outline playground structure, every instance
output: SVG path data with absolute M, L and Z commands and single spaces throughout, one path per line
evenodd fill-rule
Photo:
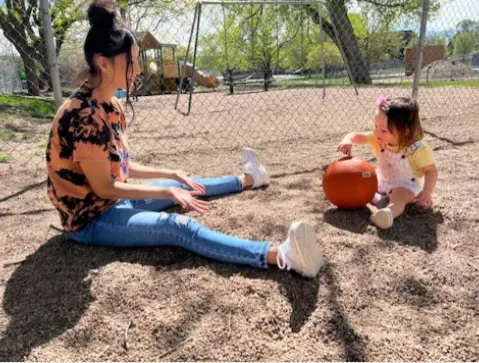
M 140 47 L 140 63 L 141 73 L 138 79 L 137 87 L 134 93 L 135 96 L 140 96 L 162 94 L 178 92 L 186 92 L 196 85 L 208 88 L 214 88 L 218 87 L 220 83 L 216 76 L 208 74 L 199 70 L 194 70 L 191 63 L 176 60 L 178 45 L 176 44 L 161 43 L 151 32 L 142 32 L 138 34 L 138 43 Z M 180 83 L 180 73 L 183 72 L 183 79 Z

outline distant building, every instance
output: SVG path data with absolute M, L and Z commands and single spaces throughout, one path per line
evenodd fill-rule
M 421 69 L 425 67 L 431 63 L 438 60 L 443 60 L 445 57 L 445 45 L 427 45 L 424 46 L 422 62 Z M 405 69 L 405 75 L 409 76 L 413 74 L 415 70 L 415 65 L 417 52 L 417 48 L 406 48 Z

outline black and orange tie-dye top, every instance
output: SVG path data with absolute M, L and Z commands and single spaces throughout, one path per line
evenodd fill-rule
M 65 231 L 72 231 L 79 230 L 100 215 L 117 202 L 117 200 L 106 200 L 99 197 L 92 190 L 80 166 L 80 161 L 89 160 L 95 161 L 106 160 L 110 162 L 112 180 L 126 182 L 128 177 L 128 164 L 129 156 L 126 135 L 126 123 L 123 109 L 118 100 L 114 98 L 111 102 L 99 103 L 91 99 L 91 90 L 83 87 L 70 96 L 59 109 L 53 121 L 47 147 L 46 159 L 48 174 L 48 195 L 53 204 L 59 212 L 62 225 Z

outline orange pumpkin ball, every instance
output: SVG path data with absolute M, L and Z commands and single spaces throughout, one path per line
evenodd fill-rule
M 323 175 L 323 189 L 327 199 L 333 204 L 342 209 L 357 209 L 363 207 L 373 199 L 378 187 L 378 179 L 374 168 L 364 159 L 360 157 L 350 157 L 348 156 L 332 162 L 327 168 Z

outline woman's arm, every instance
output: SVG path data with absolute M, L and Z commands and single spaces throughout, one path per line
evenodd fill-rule
M 110 162 L 106 160 L 104 161 L 94 161 L 86 160 L 84 161 L 80 161 L 80 165 L 94 193 L 99 197 L 103 199 L 171 199 L 171 193 L 168 188 L 162 188 L 143 185 L 134 185 L 112 180 L 110 169 Z
M 177 180 L 176 171 L 168 169 L 160 169 L 152 167 L 144 166 L 135 162 L 129 161 L 129 175 L 131 178 L 142 179 L 155 179 L 164 178 Z
M 129 176 L 133 178 L 144 179 L 154 179 L 163 178 L 175 180 L 183 184 L 185 184 L 191 188 L 200 195 L 205 193 L 205 187 L 192 179 L 189 173 L 184 172 L 180 170 L 158 169 L 151 167 L 144 166 L 134 162 L 129 162 Z
M 99 197 L 103 199 L 170 199 L 182 206 L 183 208 L 203 213 L 208 211 L 207 202 L 196 199 L 194 196 L 201 194 L 197 191 L 189 191 L 179 188 L 160 187 L 144 185 L 134 185 L 112 180 L 110 169 L 110 162 L 106 160 L 104 161 L 97 161 L 85 160 L 79 163 L 94 193 Z

